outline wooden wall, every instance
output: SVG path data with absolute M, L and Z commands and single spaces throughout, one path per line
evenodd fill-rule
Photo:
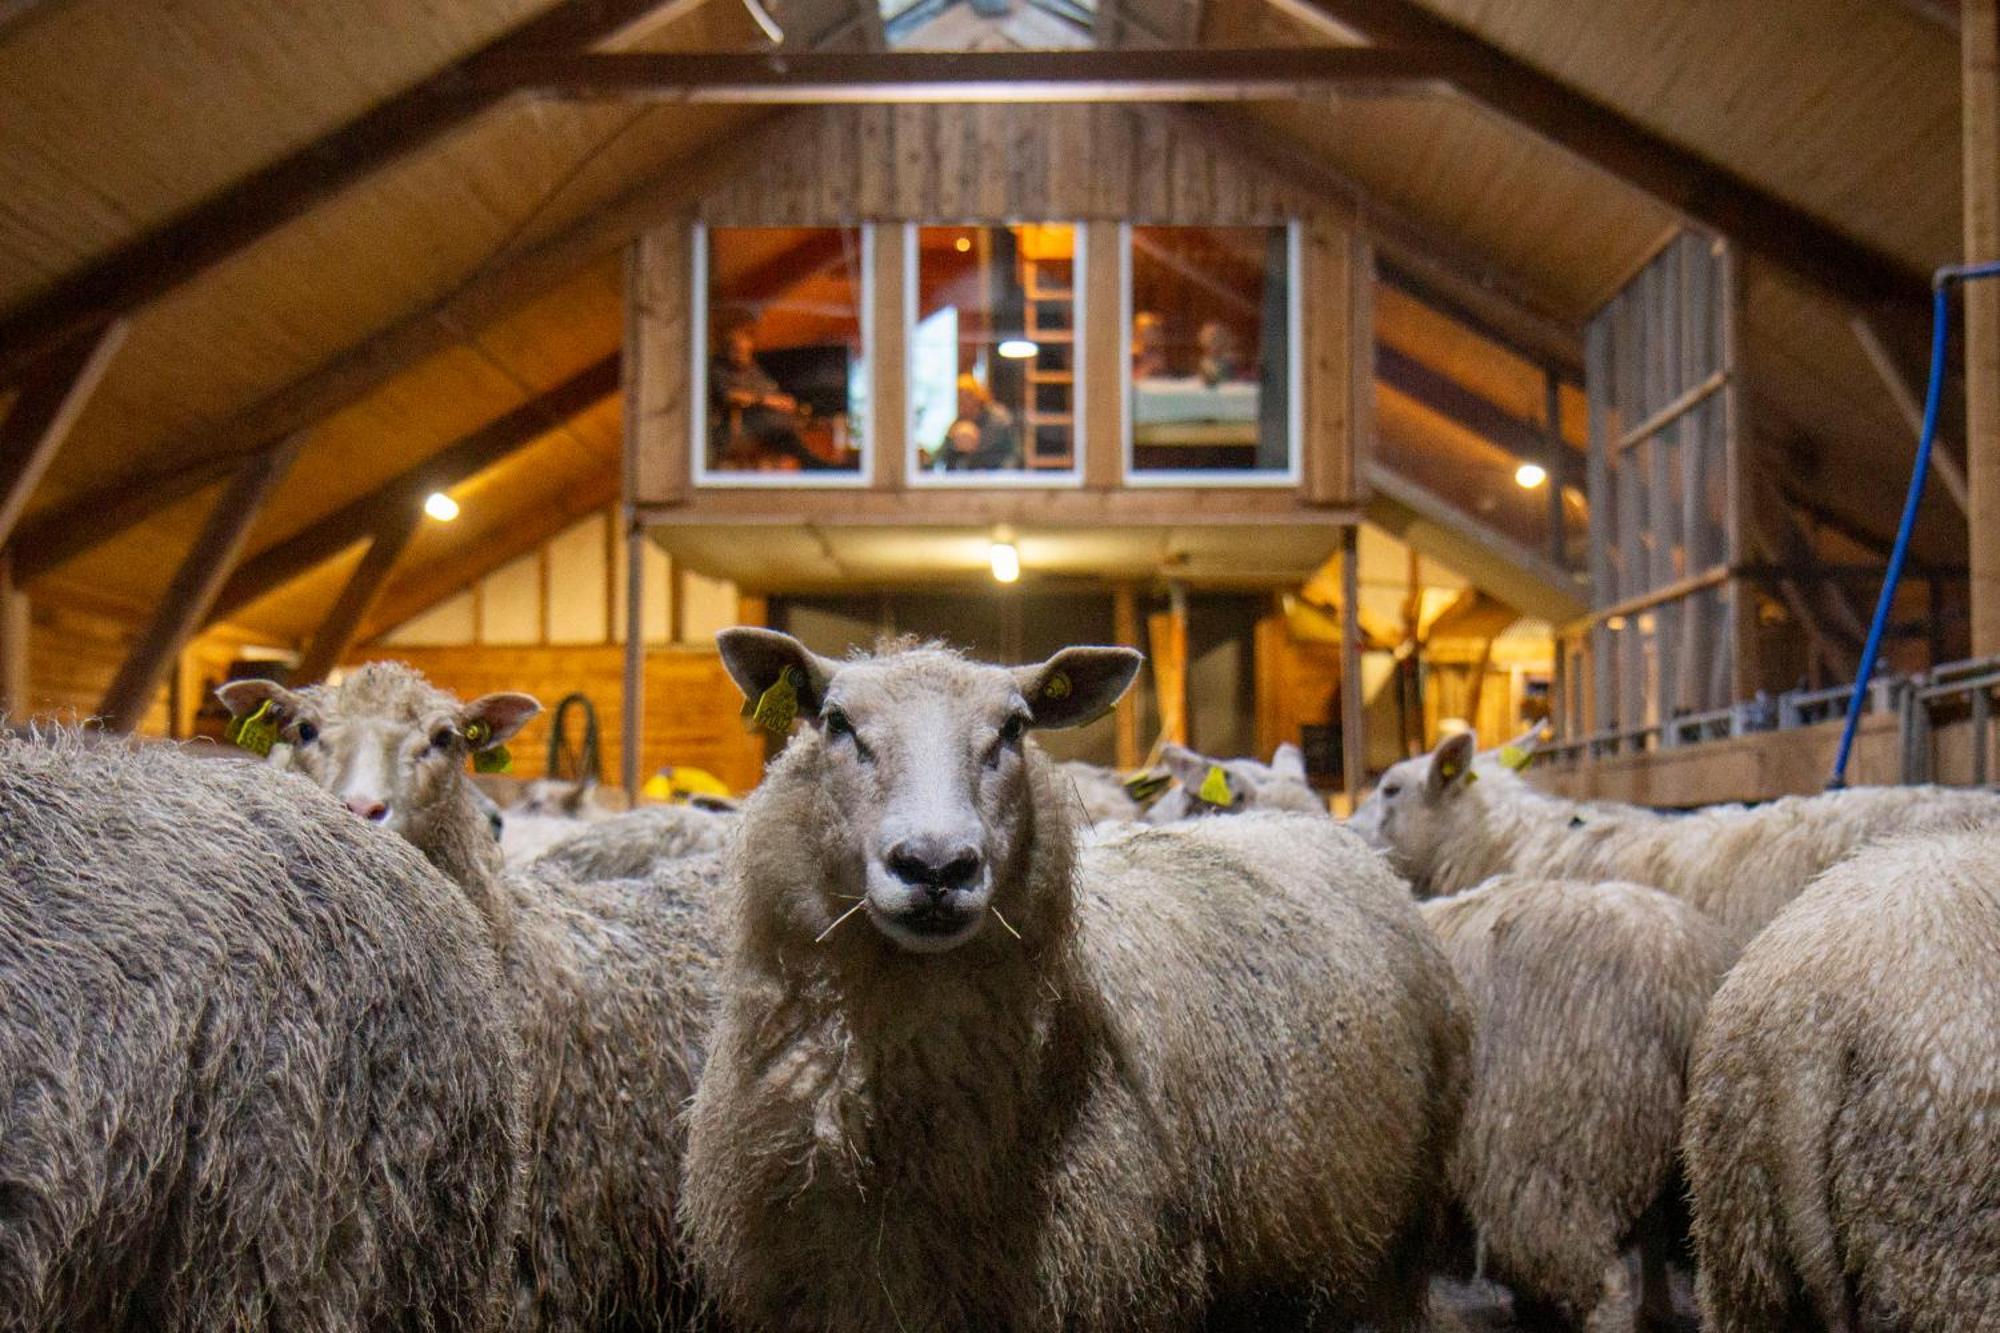
M 648 776 L 663 765 L 691 765 L 707 769 L 736 791 L 747 791 L 760 779 L 765 748 L 760 737 L 746 732 L 739 715 L 743 697 L 725 672 L 713 647 L 648 648 L 645 665 L 645 725 L 642 740 L 641 773 Z M 615 645 L 404 647 L 361 654 L 348 663 L 387 658 L 408 662 L 439 686 L 465 699 L 502 689 L 533 693 L 550 710 L 566 693 L 582 692 L 592 701 L 598 716 L 604 780 L 616 786 L 622 760 L 619 715 L 623 676 L 623 648 Z M 547 713 L 530 724 L 510 747 L 517 777 L 535 777 L 543 772 L 549 725 Z
M 35 599 L 30 606 L 26 686 L 17 717 L 75 724 L 93 716 L 129 650 L 135 631 L 131 616 L 49 599 Z M 138 734 L 159 737 L 192 735 L 194 714 L 205 700 L 207 690 L 225 678 L 229 662 L 241 652 L 247 639 L 223 629 L 197 638 L 188 646 L 134 728 Z

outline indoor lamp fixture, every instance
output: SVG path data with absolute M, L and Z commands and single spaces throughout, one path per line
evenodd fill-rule
M 442 522 L 450 522 L 460 514 L 460 505 L 444 492 L 433 492 L 425 500 L 423 506 L 424 512 L 433 519 Z

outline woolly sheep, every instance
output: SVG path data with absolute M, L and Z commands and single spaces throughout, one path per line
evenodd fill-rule
M 1749 946 L 1714 998 L 1695 1049 L 1685 1139 L 1705 1326 L 1719 1333 L 1811 1326 L 1834 1330 L 1895 1329 L 1915 1333 L 1992 1333 L 2000 1328 L 2000 935 L 2000 830 L 1990 827 L 1881 842 L 1824 874 Z
M 501 839 L 504 857 L 508 864 L 523 864 L 583 831 L 585 826 L 613 818 L 617 814 L 595 800 L 597 784 L 593 781 L 574 781 L 540 778 L 524 783 L 514 804 L 506 809 Z
M 0 747 L 0 1330 L 489 1329 L 511 1260 L 521 1146 L 518 1062 L 485 929 L 459 893 L 401 841 L 373 833 L 308 784 L 243 764 L 195 760 L 166 745 L 136 750 L 56 733 Z
M 724 665 L 752 698 L 789 689 L 807 721 L 746 804 L 732 862 L 724 1000 L 691 1114 L 684 1210 L 698 1266 L 724 1314 L 756 1329 L 1165 1329 L 1228 1325 L 1305 1308 L 1407 1328 L 1423 1291 L 1422 1258 L 1443 1193 L 1441 1164 L 1460 1111 L 1469 1036 L 1464 999 L 1401 882 L 1333 822 L 1267 815 L 1125 831 L 1079 850 L 1073 810 L 1027 730 L 1081 724 L 1110 707 L 1140 666 L 1130 649 L 1074 648 L 1018 670 L 979 665 L 932 646 L 833 663 L 772 631 L 737 629 L 720 636 Z
M 649 805 L 580 827 L 528 862 L 531 874 L 554 870 L 580 880 L 646 878 L 661 864 L 686 856 L 722 851 L 735 824 L 734 815 L 717 813 L 690 805 Z
M 1133 796 L 1118 772 L 1092 763 L 1071 760 L 1054 764 L 1059 794 L 1067 792 L 1080 804 L 1086 822 L 1091 825 L 1124 823 L 1139 820 L 1144 807 Z
M 1498 764 L 1473 764 L 1472 737 L 1463 734 L 1443 741 L 1434 753 L 1392 766 L 1349 823 L 1382 850 L 1423 896 L 1450 894 L 1508 870 L 1584 880 L 1621 879 L 1662 888 L 1696 907 L 1747 940 L 1822 871 L 1868 843 L 1899 832 L 2000 819 L 2000 793 L 1929 786 L 1865 788 L 1782 798 L 1756 807 L 1720 806 L 1674 816 L 1610 802 L 1580 803 L 1546 795 Z
M 1447 1168 L 1453 1190 L 1477 1232 L 1492 1270 L 1531 1303 L 1546 1306 L 1564 1323 L 1596 1329 L 1633 1326 L 1620 1247 L 1670 1182 L 1678 1139 L 1687 1061 L 1702 1014 L 1732 957 L 1729 934 L 1689 906 L 1659 891 L 1627 883 L 1597 884 L 1504 875 L 1458 896 L 1427 901 L 1421 907 L 1472 1002 L 1476 1030 L 1467 1113 Z M 1658 1309 L 1663 1296 L 1658 1229 L 1650 1229 L 1646 1297 Z
M 1269 765 L 1250 759 L 1214 759 L 1171 742 L 1162 748 L 1162 761 L 1176 783 L 1143 816 L 1148 823 L 1161 824 L 1210 814 L 1239 813 L 1261 810 L 1327 815 L 1327 803 L 1310 787 L 1302 752 L 1290 743 L 1279 745 Z M 1227 803 L 1211 801 L 1200 795 L 1215 769 L 1221 770 L 1228 797 Z
M 661 863 L 650 880 L 581 883 L 554 866 L 501 872 L 470 798 L 465 731 L 474 721 L 488 724 L 485 742 L 501 741 L 532 714 L 533 700 L 500 694 L 463 705 L 399 663 L 372 663 L 350 674 L 338 688 L 316 687 L 294 693 L 258 686 L 279 712 L 288 746 L 272 755 L 346 795 L 358 812 L 386 807 L 385 821 L 421 847 L 478 902 L 496 904 L 504 915 L 502 968 L 519 1029 L 530 1105 L 525 1231 L 513 1326 L 543 1330 L 601 1328 L 620 1318 L 648 1327 L 691 1319 L 701 1304 L 689 1285 L 675 1221 L 684 1133 L 680 1115 L 699 1070 L 717 952 L 708 903 L 721 872 L 712 854 Z M 394 757 L 370 770 L 357 745 Z M 372 773 L 382 786 L 359 786 Z

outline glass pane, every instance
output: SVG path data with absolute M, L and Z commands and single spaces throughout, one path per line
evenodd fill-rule
M 1130 228 L 1131 394 L 1130 424 L 1134 473 L 1285 472 L 1291 464 L 1289 345 L 1290 331 L 1288 232 L 1284 227 L 1135 227 Z
M 916 322 L 910 342 L 910 405 L 914 472 L 920 476 L 1073 475 L 1077 464 L 1077 330 L 1081 327 L 1076 227 L 1064 224 L 916 228 Z
M 862 233 L 856 228 L 714 228 L 707 233 L 707 364 L 705 462 L 708 474 L 791 472 L 855 476 L 860 472 L 866 419 L 866 378 L 862 327 Z

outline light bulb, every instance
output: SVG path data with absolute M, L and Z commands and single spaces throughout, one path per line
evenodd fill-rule
M 993 576 L 999 583 L 1008 584 L 1016 582 L 1020 576 L 1021 568 L 1018 550 L 1012 543 L 995 541 L 990 545 L 989 556 Z
M 423 510 L 429 517 L 441 522 L 450 522 L 460 514 L 460 505 L 444 492 L 433 492 L 424 501 Z
M 1021 360 L 1034 357 L 1039 349 L 1037 343 L 1024 338 L 1008 338 L 1000 342 L 997 349 L 999 355 L 1004 358 Z
M 1542 485 L 1547 479 L 1547 470 L 1540 465 L 1532 462 L 1524 462 L 1517 469 L 1514 475 L 1517 485 L 1524 489 L 1532 490 Z

